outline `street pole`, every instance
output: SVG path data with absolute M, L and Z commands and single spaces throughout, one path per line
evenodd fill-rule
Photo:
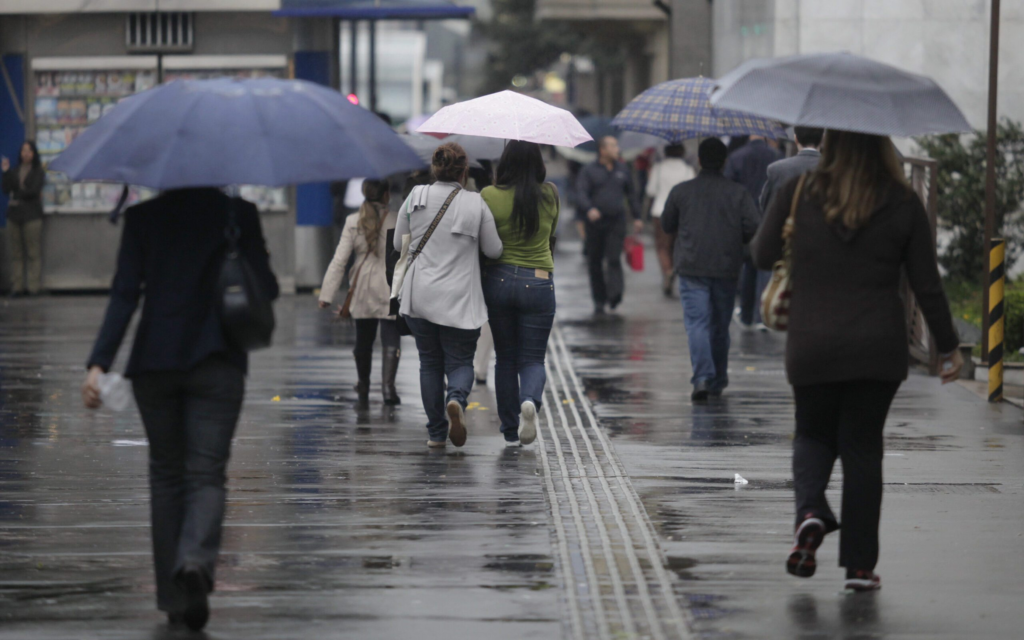
M 358 20 L 350 20 L 350 94 L 358 96 L 358 85 L 357 81 L 358 69 Z
M 1000 10 L 1000 0 L 991 0 L 991 23 L 989 73 L 987 149 L 986 161 L 985 212 L 983 252 L 983 305 L 982 358 L 988 363 L 990 321 L 990 288 L 992 284 L 990 276 L 990 257 L 993 237 L 995 233 L 996 181 L 997 114 L 999 44 Z
M 369 90 L 370 110 L 377 113 L 377 77 L 376 73 L 377 55 L 377 20 L 370 20 L 369 25 L 369 70 L 368 74 L 369 80 Z M 375 0 L 375 7 L 381 8 L 381 0 Z

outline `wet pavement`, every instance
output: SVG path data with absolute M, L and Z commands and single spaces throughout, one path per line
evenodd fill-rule
M 491 389 L 477 388 L 470 400 L 470 441 L 463 450 L 427 451 L 413 342 L 406 337 L 398 384 L 404 405 L 386 409 L 379 400 L 379 358 L 368 411 L 355 408 L 352 326 L 332 323 L 309 296 L 282 299 L 275 347 L 256 355 L 230 469 L 228 518 L 208 638 L 989 638 L 1021 638 L 1024 433 L 1019 409 L 987 405 L 965 390 L 914 374 L 897 398 L 887 432 L 886 487 L 882 532 L 881 593 L 845 596 L 833 540 L 826 541 L 817 578 L 798 581 L 782 569 L 791 538 L 790 396 L 781 368 L 782 338 L 770 334 L 736 334 L 729 392 L 721 402 L 692 407 L 688 391 L 689 366 L 678 300 L 662 299 L 649 254 L 647 273 L 628 274 L 626 303 L 615 317 L 594 321 L 578 244 L 562 242 L 557 261 L 559 316 L 548 363 L 549 383 L 539 442 L 524 450 L 504 450 Z M 0 305 L 0 638 L 169 638 L 153 605 L 143 433 L 136 413 L 86 412 L 79 402 L 82 367 L 104 309 L 103 298 L 55 297 Z M 751 483 L 734 486 L 735 472 Z
M 616 317 L 594 322 L 589 299 L 564 293 L 586 289 L 586 274 L 577 259 L 559 261 L 559 322 L 587 394 L 653 524 L 692 624 L 694 638 L 845 638 L 1023 638 L 1024 556 L 1018 552 L 1024 539 L 1024 427 L 1021 410 L 1009 405 L 990 405 L 959 385 L 941 387 L 936 380 L 915 372 L 897 395 L 886 430 L 885 488 L 881 533 L 882 554 L 878 570 L 884 585 L 879 594 L 843 594 L 843 571 L 837 567 L 837 537 L 828 538 L 820 551 L 818 575 L 808 581 L 788 576 L 783 567 L 792 539 L 792 477 L 790 466 L 793 408 L 782 365 L 784 335 L 734 332 L 729 388 L 721 401 L 696 406 L 689 401 L 689 364 L 679 300 L 662 298 L 650 251 L 647 272 L 627 274 L 626 300 Z M 828 497 L 838 511 L 842 467 L 838 463 Z M 737 472 L 750 482 L 738 487 L 733 481 Z

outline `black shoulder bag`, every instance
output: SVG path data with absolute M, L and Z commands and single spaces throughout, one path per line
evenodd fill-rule
M 451 204 L 462 188 L 457 186 L 448 197 L 424 234 L 415 250 L 408 258 L 404 273 L 408 274 L 413 264 L 422 251 Z M 399 311 L 400 301 L 396 298 L 391 301 L 392 307 L 391 312 L 396 318 L 399 334 L 405 336 L 411 335 L 411 332 L 404 318 Z
M 263 290 L 254 271 L 242 255 L 239 246 L 241 231 L 237 221 L 236 199 L 231 197 L 228 207 L 228 222 L 225 233 L 228 241 L 227 252 L 219 275 L 217 303 L 223 329 L 228 342 L 239 349 L 248 352 L 270 346 L 275 325 L 275 319 L 272 302 Z

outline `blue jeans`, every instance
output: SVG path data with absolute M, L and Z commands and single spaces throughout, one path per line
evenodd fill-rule
M 473 361 L 480 329 L 469 330 L 439 325 L 424 319 L 405 316 L 419 352 L 421 397 L 428 420 L 427 429 L 431 440 L 441 442 L 446 441 L 449 427 L 445 409 L 448 402 L 456 400 L 465 408 L 474 380 Z M 445 390 L 445 380 L 447 376 L 447 394 Z
M 736 282 L 732 279 L 679 277 L 679 290 L 684 312 L 684 323 L 688 337 L 693 376 L 690 382 L 696 386 L 700 382 L 706 383 L 709 391 L 719 392 L 728 386 L 728 353 L 730 346 L 729 328 L 737 287 Z
M 496 353 L 495 384 L 501 431 L 507 441 L 517 441 L 521 404 L 528 400 L 541 409 L 546 378 L 544 363 L 548 339 L 552 328 L 556 305 L 553 279 L 536 278 L 534 269 L 509 265 L 494 265 L 487 268 L 483 286 Z

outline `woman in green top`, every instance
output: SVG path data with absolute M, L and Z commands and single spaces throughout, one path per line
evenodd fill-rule
M 555 314 L 552 252 L 559 214 L 559 198 L 555 186 L 545 182 L 546 170 L 539 145 L 512 140 L 507 145 L 497 168 L 496 186 L 485 188 L 481 194 L 493 215 L 504 249 L 500 259 L 489 261 L 484 274 L 483 289 L 496 352 L 495 385 L 501 428 L 507 447 L 533 443 L 537 435 L 537 411 L 541 408 L 546 380 L 545 353 Z

